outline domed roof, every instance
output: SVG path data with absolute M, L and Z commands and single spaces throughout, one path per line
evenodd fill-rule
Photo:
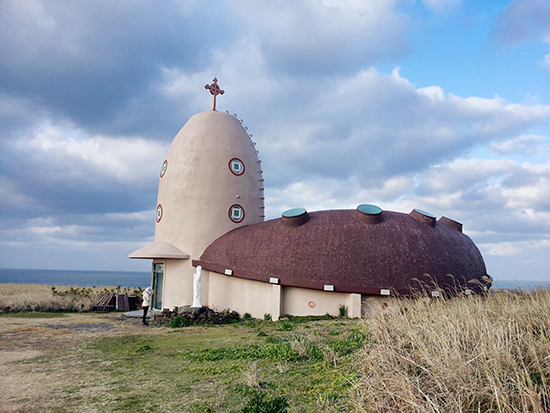
M 267 282 L 276 277 L 281 285 L 323 290 L 332 287 L 334 291 L 378 295 L 388 290 L 405 296 L 423 290 L 432 291 L 435 285 L 449 293 L 467 289 L 480 292 L 487 284 L 486 268 L 481 254 L 471 239 L 462 233 L 462 224 L 444 217 L 437 221 L 435 217 L 423 211 L 415 210 L 409 214 L 387 211 L 371 205 L 360 205 L 357 210 L 333 210 L 308 213 L 303 209 L 289 210 L 281 218 L 235 229 L 220 237 L 207 247 L 198 261 L 192 263 L 222 274 L 228 269 L 236 277 Z

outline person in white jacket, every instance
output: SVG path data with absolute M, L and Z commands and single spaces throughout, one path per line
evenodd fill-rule
M 148 325 L 146 318 L 149 307 L 151 303 L 151 298 L 153 294 L 151 287 L 147 287 L 143 292 L 142 296 L 143 300 L 142 302 L 143 312 L 143 317 L 142 321 L 144 325 Z

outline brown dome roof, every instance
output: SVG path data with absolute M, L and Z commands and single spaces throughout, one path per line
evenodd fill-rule
M 462 234 L 462 224 L 444 217 L 437 221 L 432 215 L 415 209 L 409 214 L 385 211 L 371 205 L 362 205 L 356 210 L 333 210 L 308 213 L 301 209 L 288 211 L 280 218 L 232 230 L 219 238 L 208 246 L 198 261 L 194 261 L 193 265 L 223 274 L 227 269 L 232 271 L 232 276 L 248 279 L 269 282 L 271 277 L 278 279 L 281 285 L 323 290 L 327 285 L 334 286 L 334 291 L 379 295 L 383 289 L 407 295 L 424 287 L 429 291 L 433 289 L 434 282 L 448 293 L 466 288 L 476 291 L 482 290 L 487 283 L 483 280 L 487 275 L 483 259 L 478 249 L 470 238 Z

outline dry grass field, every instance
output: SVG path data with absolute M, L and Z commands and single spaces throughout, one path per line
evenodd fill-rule
M 1 284 L 0 299 L 0 311 L 7 312 L 7 308 L 12 311 L 70 311 L 75 312 L 91 310 L 91 306 L 96 304 L 106 293 L 115 291 L 117 287 L 92 287 L 54 286 L 34 284 L 23 284 L 9 283 L 7 284 Z M 121 294 L 142 294 L 140 289 L 118 288 Z
M 550 411 L 550 292 L 539 291 L 531 293 L 491 293 L 486 296 L 431 300 L 395 300 L 381 312 L 367 319 L 295 319 L 273 322 L 250 320 L 224 326 L 172 328 L 140 326 L 140 319 L 130 319 L 118 314 L 72 313 L 68 314 L 25 312 L 0 315 L 0 412 L 240 412 L 259 394 L 267 402 L 281 398 L 287 401 L 289 412 L 545 412 Z M 0 303 L 8 302 L 3 296 Z
M 353 395 L 358 405 L 365 406 L 360 411 L 409 412 L 550 412 L 550 292 L 545 290 L 531 293 L 492 293 L 485 297 L 469 297 L 446 300 L 432 300 L 428 306 L 421 301 L 404 303 L 365 321 L 368 339 L 358 358 L 361 369 L 361 378 L 357 381 Z

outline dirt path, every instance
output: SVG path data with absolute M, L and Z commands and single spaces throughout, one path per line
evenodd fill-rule
M 142 326 L 140 318 L 128 318 L 116 313 L 99 314 L 87 313 L 85 314 L 67 314 L 62 317 L 48 318 L 25 318 L 4 316 L 0 317 L 0 412 L 23 412 L 34 411 L 36 401 L 55 398 L 57 389 L 70 382 L 75 383 L 81 380 L 85 383 L 90 383 L 89 377 L 84 377 L 87 373 L 76 374 L 73 370 L 66 372 L 60 365 L 66 366 L 67 359 L 74 359 L 72 365 L 78 364 L 80 355 L 77 349 L 86 343 L 105 337 L 134 332 L 138 334 L 156 334 L 158 329 Z M 60 360 L 56 369 L 56 363 L 49 363 L 47 368 L 42 367 L 41 358 L 53 358 Z

